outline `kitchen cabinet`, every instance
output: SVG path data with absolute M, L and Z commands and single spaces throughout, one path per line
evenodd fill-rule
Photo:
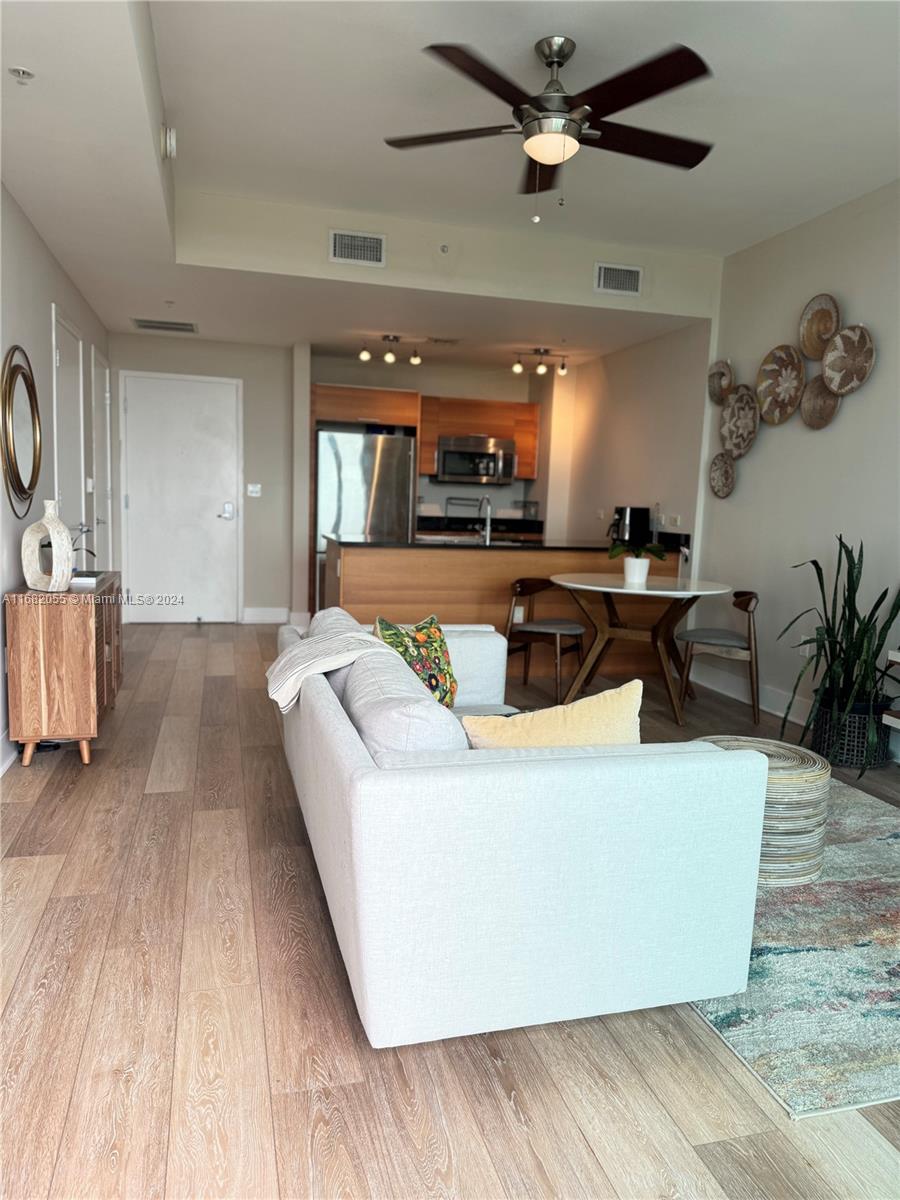
M 333 385 L 314 384 L 311 390 L 312 424 L 319 422 L 333 422 L 362 423 L 416 427 L 419 423 L 419 395 L 415 392 L 374 388 Z
M 430 475 L 436 473 L 438 438 L 487 436 L 516 441 L 518 479 L 535 479 L 537 472 L 539 405 L 510 402 L 422 396 L 419 431 L 419 475 Z

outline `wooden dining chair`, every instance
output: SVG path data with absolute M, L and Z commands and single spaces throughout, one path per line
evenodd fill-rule
M 506 632 L 509 655 L 524 652 L 523 684 L 528 685 L 532 647 L 536 642 L 554 645 L 555 661 L 556 701 L 560 705 L 562 698 L 561 662 L 564 655 L 573 652 L 577 653 L 579 664 L 583 663 L 584 653 L 583 637 L 586 628 L 574 619 L 549 617 L 534 619 L 534 599 L 536 595 L 556 587 L 551 580 L 544 578 L 522 578 L 514 581 L 511 586 L 511 597 Z M 514 621 L 516 608 L 523 603 L 525 620 L 520 622 Z M 563 639 L 570 639 L 569 645 L 562 646 Z
M 732 629 L 700 628 L 679 632 L 675 637 L 686 645 L 684 668 L 681 684 L 680 700 L 683 706 L 687 696 L 690 673 L 694 657 L 702 653 L 748 662 L 753 720 L 757 726 L 760 722 L 758 662 L 755 620 L 755 611 L 758 605 L 758 594 L 751 591 L 734 591 L 733 596 L 733 606 L 747 615 L 747 633 Z

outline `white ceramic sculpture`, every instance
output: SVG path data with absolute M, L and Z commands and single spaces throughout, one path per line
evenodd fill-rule
M 68 590 L 74 567 L 74 557 L 72 537 L 68 528 L 59 516 L 57 500 L 44 500 L 44 514 L 41 519 L 27 527 L 22 536 L 21 550 L 22 566 L 26 583 L 30 589 L 51 592 L 63 592 Z M 41 559 L 41 542 L 50 537 L 52 559 L 51 574 L 47 574 L 43 569 Z

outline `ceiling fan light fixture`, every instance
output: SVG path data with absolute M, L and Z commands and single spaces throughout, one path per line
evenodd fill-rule
M 525 123 L 523 127 L 524 140 L 523 145 L 526 154 L 541 165 L 557 166 L 570 160 L 580 149 L 581 124 L 565 117 L 555 116 L 543 116 Z

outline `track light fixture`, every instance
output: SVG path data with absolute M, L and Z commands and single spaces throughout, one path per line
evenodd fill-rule
M 399 336 L 390 334 L 392 335 L 383 335 L 382 340 L 385 343 L 386 347 L 383 357 L 384 362 L 392 366 L 396 361 L 396 355 L 394 347 L 398 344 L 400 340 Z
M 369 362 L 372 357 L 371 351 L 364 344 L 358 355 L 359 360 L 363 362 Z
M 412 355 L 410 356 L 409 361 L 410 365 L 416 366 L 421 365 L 422 359 L 416 346 Z
M 560 376 L 566 376 L 568 372 L 567 359 L 564 354 L 558 354 L 545 347 L 536 347 L 531 350 L 520 352 L 511 367 L 514 374 L 520 375 L 526 370 L 523 360 L 523 356 L 533 356 L 538 360 L 534 370 L 535 374 L 542 376 L 547 374 L 552 364 L 548 364 L 547 360 L 560 359 L 555 372 Z

